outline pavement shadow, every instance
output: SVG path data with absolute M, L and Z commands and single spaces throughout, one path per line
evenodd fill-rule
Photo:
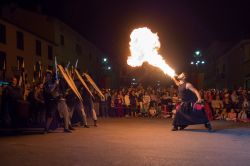
M 192 132 L 207 133 L 221 134 L 226 135 L 242 136 L 250 137 L 250 128 L 235 127 L 233 128 L 220 128 L 216 129 L 216 127 L 213 131 L 209 131 L 206 129 L 187 129 L 181 130 L 187 132 Z

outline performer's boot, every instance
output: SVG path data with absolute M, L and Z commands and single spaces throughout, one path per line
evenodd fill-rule
M 183 125 L 179 127 L 181 128 L 178 130 L 182 130 L 186 128 L 187 127 L 189 126 L 187 125 Z
M 213 130 L 210 122 L 206 123 L 205 122 L 205 127 L 209 130 L 207 131 L 212 131 Z
M 94 120 L 94 126 L 97 127 L 97 120 Z
M 178 131 L 178 126 L 173 126 L 172 131 Z

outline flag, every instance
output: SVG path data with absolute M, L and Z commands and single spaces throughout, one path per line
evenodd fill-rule
M 78 63 L 78 58 L 75 64 L 75 69 L 77 69 Z
M 55 70 L 56 74 L 55 72 L 56 76 L 56 80 L 60 79 L 58 77 L 58 69 L 56 55 L 55 57 Z

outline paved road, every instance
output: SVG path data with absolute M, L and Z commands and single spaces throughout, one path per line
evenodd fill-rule
M 11 136 L 0 137 L 0 165 L 5 166 L 11 165 L 54 166 L 110 166 L 114 165 L 123 166 L 141 166 L 139 165 L 152 166 L 157 165 L 162 166 L 166 165 L 177 166 L 181 165 L 194 166 L 246 166 L 250 166 L 250 124 L 242 124 L 230 122 L 217 121 L 213 122 L 213 126 L 218 130 L 214 133 L 210 133 L 206 131 L 202 125 L 191 126 L 184 131 L 171 132 L 171 120 L 147 119 L 106 119 L 100 121 L 100 126 L 96 128 L 92 127 L 88 129 L 83 128 L 79 128 L 72 134 L 58 132 L 44 135 L 33 135 Z

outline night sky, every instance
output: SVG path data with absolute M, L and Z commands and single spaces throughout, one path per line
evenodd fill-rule
M 197 49 L 205 50 L 214 40 L 230 41 L 243 39 L 250 36 L 250 3 L 246 1 L 234 1 L 235 3 L 224 0 L 216 1 L 209 0 L 209 1 L 198 0 L 194 1 L 188 0 L 182 1 L 178 0 L 174 1 L 160 0 L 126 0 L 128 1 L 117 0 L 35 0 L 31 3 L 28 1 L 14 1 L 26 8 L 32 9 L 37 3 L 41 4 L 43 13 L 56 17 L 68 24 L 73 28 L 80 32 L 86 39 L 90 41 L 116 61 L 122 63 L 126 63 L 126 58 L 129 54 L 129 35 L 134 28 L 145 26 L 149 27 L 152 31 L 158 33 L 162 45 L 160 50 L 161 54 L 165 57 L 169 64 L 177 69 L 185 70 L 190 61 L 193 52 Z

